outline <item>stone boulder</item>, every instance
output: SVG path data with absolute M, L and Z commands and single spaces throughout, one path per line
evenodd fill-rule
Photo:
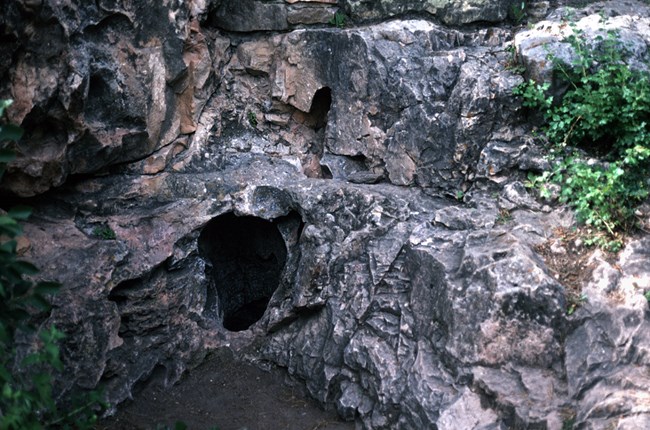
M 608 37 L 608 32 L 615 32 L 627 59 L 629 66 L 636 69 L 647 71 L 650 58 L 650 17 L 650 7 L 645 3 L 633 1 L 625 2 L 597 3 L 584 9 L 561 8 L 550 14 L 546 19 L 535 24 L 532 29 L 520 32 L 515 36 L 514 44 L 518 58 L 526 68 L 527 77 L 536 81 L 554 83 L 552 91 L 557 92 L 562 90 L 562 76 L 553 76 L 553 62 L 548 58 L 551 54 L 567 67 L 572 68 L 576 58 L 576 52 L 566 38 L 579 33 L 581 41 L 597 49 Z

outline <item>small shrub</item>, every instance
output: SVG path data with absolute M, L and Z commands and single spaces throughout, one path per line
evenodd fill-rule
M 511 6 L 511 16 L 515 23 L 520 24 L 526 18 L 528 10 L 528 6 L 525 0 L 524 1 L 516 2 Z
M 337 11 L 333 17 L 329 20 L 329 24 L 338 28 L 344 28 L 346 25 L 347 21 L 347 17 L 344 12 L 338 11 Z
M 257 127 L 258 123 L 257 117 L 254 111 L 248 111 L 247 116 L 249 123 L 253 128 Z
M 104 226 L 100 226 L 94 227 L 94 228 L 92 232 L 93 236 L 105 240 L 115 240 L 116 238 L 116 234 L 109 226 L 105 225 Z
M 571 66 L 565 64 L 551 54 L 549 58 L 553 63 L 555 72 L 571 85 L 560 101 L 548 94 L 549 84 L 530 81 L 516 89 L 515 94 L 522 97 L 524 106 L 541 110 L 546 122 L 544 130 L 551 145 L 552 169 L 533 181 L 543 190 L 546 184 L 555 183 L 561 185 L 560 200 L 573 206 L 579 220 L 603 233 L 594 237 L 595 243 L 611 250 L 619 249 L 622 244 L 619 233 L 635 225 L 634 210 L 649 194 L 648 173 L 650 169 L 650 74 L 632 70 L 625 61 L 626 52 L 616 32 L 610 31 L 606 37 L 599 37 L 600 47 L 590 47 L 573 24 L 573 35 L 567 38 L 577 57 Z

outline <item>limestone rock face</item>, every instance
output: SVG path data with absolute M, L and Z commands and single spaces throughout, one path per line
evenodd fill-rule
M 549 82 L 555 85 L 552 89 L 557 92 L 563 91 L 561 85 L 553 74 L 553 65 L 548 56 L 550 52 L 567 67 L 572 67 L 576 56 L 574 49 L 565 39 L 579 31 L 581 40 L 597 48 L 608 36 L 608 32 L 614 31 L 625 50 L 628 64 L 631 68 L 648 71 L 650 35 L 648 28 L 650 24 L 650 8 L 646 4 L 617 2 L 610 5 L 593 6 L 577 11 L 570 9 L 559 9 L 549 15 L 548 19 L 537 23 L 532 29 L 520 32 L 515 36 L 514 44 L 519 58 L 526 67 L 528 77 L 538 82 Z M 570 17 L 573 21 L 572 25 L 567 24 Z
M 460 25 L 481 22 L 499 23 L 505 20 L 512 11 L 513 0 L 344 0 L 340 1 L 332 0 L 243 0 L 232 2 L 225 0 L 217 0 L 210 13 L 212 24 L 224 30 L 242 32 L 265 30 L 286 30 L 297 25 L 326 24 L 330 22 L 336 13 L 344 14 L 345 18 L 341 25 L 347 24 L 349 20 L 359 23 L 367 21 L 386 20 L 398 16 L 418 14 L 437 19 L 449 25 Z
M 408 0 L 404 1 L 384 0 L 373 1 L 369 0 L 344 0 L 345 7 L 352 17 L 363 20 L 372 19 L 384 19 L 408 13 L 425 13 L 442 20 L 445 24 L 458 25 L 482 21 L 489 22 L 501 22 L 507 17 L 513 2 L 509 0 Z
M 138 385 L 157 378 L 170 385 L 214 348 L 228 347 L 258 363 L 281 366 L 322 403 L 365 429 L 438 429 L 562 428 L 572 421 L 585 428 L 647 428 L 648 312 L 648 240 L 644 235 L 630 242 L 616 263 L 594 256 L 595 270 L 585 288 L 589 301 L 568 317 L 566 291 L 535 250 L 560 226 L 568 228 L 575 223 L 569 211 L 538 203 L 523 184 L 526 171 L 541 171 L 549 166 L 511 90 L 524 79 L 512 70 L 511 43 L 514 38 L 520 56 L 535 70 L 532 39 L 509 28 L 484 25 L 505 19 L 511 3 L 504 1 L 278 1 L 91 2 L 80 6 L 45 0 L 2 3 L 0 61 L 0 96 L 16 99 L 8 118 L 27 129 L 17 148 L 20 155 L 1 185 L 18 196 L 31 196 L 35 214 L 25 227 L 28 242 L 21 252 L 64 286 L 46 323 L 54 323 L 68 335 L 62 348 L 65 370 L 56 388 L 60 396 L 75 388 L 103 387 L 113 405 L 127 399 Z M 621 9 L 614 20 L 627 23 L 642 63 L 649 38 L 645 20 Z M 344 29 L 326 24 L 339 6 L 352 22 Z
M 179 133 L 191 132 L 202 106 L 215 83 L 212 61 L 219 62 L 220 49 L 208 51 L 208 43 L 198 24 L 202 1 L 182 2 L 172 7 L 157 1 L 129 3 L 121 6 L 113 2 L 16 2 L 3 2 L 0 26 L 3 32 L 2 57 L 15 60 L 1 62 L 0 74 L 9 78 L 2 83 L 1 97 L 15 99 L 14 109 L 9 112 L 9 120 L 22 126 L 28 132 L 18 145 L 19 160 L 10 167 L 4 186 L 16 194 L 27 196 L 38 194 L 63 183 L 69 175 L 93 173 L 109 165 L 136 160 L 170 144 Z
M 453 194 L 471 180 L 482 148 L 489 144 L 495 130 L 503 141 L 511 142 L 521 138 L 522 133 L 505 131 L 505 124 L 514 117 L 518 105 L 512 103 L 511 90 L 522 78 L 504 69 L 508 55 L 495 49 L 508 35 L 503 31 L 465 33 L 440 27 L 424 21 L 397 21 L 361 29 L 314 29 L 247 41 L 238 45 L 237 54 L 224 67 L 224 82 L 205 109 L 211 116 L 222 118 L 219 132 L 210 137 L 217 147 L 239 152 L 257 150 L 295 160 L 309 177 L 333 176 L 356 181 L 375 181 L 382 177 L 397 185 L 409 185 L 446 190 Z M 227 125 L 246 122 L 269 143 L 260 139 L 244 144 L 238 139 L 232 139 Z
M 650 409 L 643 399 L 647 399 L 649 338 L 648 333 L 648 301 L 642 293 L 650 291 L 650 278 L 647 274 L 649 242 L 647 238 L 632 241 L 620 255 L 618 261 L 613 263 L 605 261 L 601 256 L 594 256 L 595 270 L 592 278 L 584 290 L 589 302 L 578 311 L 576 327 L 566 339 L 566 361 L 567 379 L 572 397 L 578 399 L 576 424 L 594 428 L 605 428 L 613 422 L 619 421 L 619 428 L 642 428 L 650 424 Z M 612 308 L 612 297 L 618 304 Z

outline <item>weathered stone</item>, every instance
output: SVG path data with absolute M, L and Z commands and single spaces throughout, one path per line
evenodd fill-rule
M 313 3 L 332 4 L 337 4 L 337 0 L 285 0 L 285 2 L 290 4 L 301 3 Z
M 338 8 L 330 7 L 332 8 L 316 7 L 300 7 L 298 8 L 289 9 L 287 19 L 290 24 L 322 24 L 327 23 L 332 19 Z
M 512 36 L 507 28 L 450 29 L 424 20 L 399 20 L 343 29 L 319 26 L 288 32 L 288 10 L 329 8 L 287 1 L 187 2 L 179 10 L 140 0 L 109 13 L 102 2 L 77 5 L 75 20 L 56 2 L 44 2 L 43 17 L 34 19 L 35 8 L 20 2 L 0 6 L 12 20 L 0 57 L 17 60 L 10 67 L 0 62 L 0 71 L 11 79 L 0 90 L 15 93 L 16 104 L 9 117 L 28 129 L 18 147 L 24 152 L 7 177 L 6 188 L 25 194 L 37 194 L 56 184 L 62 186 L 34 200 L 36 214 L 26 226 L 27 241 L 20 252 L 64 285 L 49 319 L 68 334 L 62 349 L 65 369 L 55 390 L 58 396 L 75 387 L 104 386 L 113 404 L 128 398 L 135 385 L 159 377 L 171 384 L 213 348 L 228 345 L 239 353 L 283 367 L 317 399 L 367 429 L 418 428 L 562 428 L 565 415 L 575 411 L 577 425 L 592 428 L 644 426 L 647 421 L 647 371 L 650 348 L 647 334 L 648 238 L 631 240 L 615 265 L 596 255 L 593 280 L 583 289 L 590 299 L 571 317 L 566 316 L 566 293 L 533 249 L 559 226 L 570 227 L 574 220 L 569 211 L 542 207 L 523 189 L 521 170 L 546 168 L 541 147 L 535 144 L 511 90 L 523 80 L 506 67 L 511 59 L 503 44 Z M 510 3 L 498 1 L 341 2 L 353 20 L 380 19 L 409 13 L 455 24 L 503 20 Z M 224 327 L 224 316 L 247 305 L 258 306 L 252 326 L 236 333 Z M 634 40 L 646 40 L 643 19 L 620 17 L 622 23 L 636 23 Z M 111 166 L 106 175 L 65 182 L 69 173 L 95 173 Z M 252 221 L 234 228 L 219 232 L 219 219 Z M 110 228 L 116 239 L 101 240 L 95 229 Z M 230 285 L 250 275 L 243 295 Z M 271 270 L 240 270 L 252 261 Z M 27 22 L 40 30 L 28 38 Z M 51 44 L 43 47 L 45 30 L 51 34 Z M 272 247 L 259 237 L 274 236 Z
M 647 29 L 650 25 L 650 8 L 645 4 L 637 2 L 611 2 L 596 9 L 588 8 L 576 13 L 574 27 L 567 25 L 563 15 L 574 14 L 577 12 L 566 11 L 551 15 L 548 20 L 539 22 L 530 30 L 521 32 L 516 35 L 514 42 L 518 57 L 526 67 L 528 77 L 538 82 L 548 82 L 556 84 L 551 90 L 555 93 L 561 93 L 564 88 L 561 83 L 555 82 L 553 75 L 553 63 L 548 57 L 550 53 L 567 67 L 572 67 L 576 56 L 573 47 L 564 40 L 574 32 L 574 28 L 581 33 L 581 39 L 590 45 L 599 46 L 606 37 L 608 31 L 616 31 L 628 57 L 627 61 L 631 67 L 643 70 L 648 70 L 649 51 L 647 46 L 650 41 L 650 33 Z
M 283 4 L 277 4 L 255 0 L 239 0 L 235 2 L 229 1 L 223 1 L 210 15 L 210 20 L 212 24 L 225 30 L 240 32 L 268 30 L 284 30 L 288 29 L 287 15 L 287 7 Z
M 248 42 L 240 44 L 237 49 L 237 54 L 240 64 L 245 68 L 247 72 L 254 75 L 263 73 L 268 75 L 270 73 L 274 51 L 273 47 L 269 41 L 257 41 L 255 42 Z
M 452 430 L 460 428 L 469 429 L 484 429 L 497 426 L 498 418 L 494 412 L 488 409 L 486 410 L 481 406 L 480 397 L 479 397 L 467 389 L 451 406 L 443 412 L 437 422 L 437 427 L 441 430 Z
M 458 25 L 480 21 L 495 22 L 503 21 L 507 18 L 511 2 L 506 0 L 410 0 L 404 1 L 382 0 L 375 1 L 361 0 L 345 0 L 344 4 L 347 12 L 355 19 L 363 20 L 378 19 L 385 19 L 411 12 L 417 12 L 426 13 L 441 19 L 447 24 Z
M 605 428 L 616 424 L 621 417 L 633 414 L 635 418 L 619 425 L 619 429 L 647 422 L 650 415 L 647 400 L 647 387 L 650 382 L 647 371 L 650 354 L 650 340 L 648 322 L 648 301 L 643 294 L 650 290 L 650 279 L 647 275 L 649 240 L 645 239 L 631 242 L 614 266 L 602 259 L 584 291 L 588 301 L 577 311 L 578 322 L 566 339 L 566 360 L 567 380 L 571 396 L 576 402 L 577 417 L 576 424 L 591 426 L 588 428 Z M 614 297 L 618 305 L 612 306 L 610 297 Z
M 70 174 L 88 174 L 117 163 L 122 163 L 143 158 L 174 140 L 180 131 L 191 131 L 213 83 L 212 62 L 201 29 L 190 22 L 203 12 L 195 5 L 191 8 L 184 3 L 171 8 L 156 1 L 147 1 L 109 9 L 97 4 L 65 5 L 59 2 L 45 2 L 38 10 L 20 11 L 20 1 L 2 4 L 3 34 L 17 42 L 7 45 L 8 53 L 16 60 L 1 91 L 15 99 L 14 108 L 8 111 L 10 121 L 20 125 L 27 131 L 17 147 L 19 157 L 9 168 L 2 187 L 22 196 L 39 194 L 63 183 Z M 168 82 L 184 83 L 182 89 L 174 89 Z

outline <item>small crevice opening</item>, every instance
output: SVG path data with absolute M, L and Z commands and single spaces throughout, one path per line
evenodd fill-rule
M 286 261 L 287 251 L 283 237 L 274 222 L 251 216 L 236 216 L 230 212 L 212 219 L 202 231 L 199 240 L 199 249 L 204 259 L 208 262 L 206 271 L 211 283 L 208 289 L 205 315 L 214 318 L 223 316 L 223 327 L 230 331 L 242 331 L 247 329 L 263 316 L 270 299 L 280 282 L 280 278 Z
M 323 87 L 316 91 L 313 98 L 309 113 L 310 125 L 317 131 L 321 130 L 327 125 L 328 117 L 332 101 L 332 93 L 330 87 Z
M 328 87 L 322 87 L 315 92 L 312 101 L 309 112 L 306 116 L 305 125 L 313 129 L 315 133 L 312 137 L 308 152 L 310 155 L 303 163 L 303 168 L 307 177 L 320 178 L 331 178 L 328 172 L 323 170 L 321 165 L 317 164 L 323 155 L 325 148 L 325 141 L 326 131 L 332 100 L 332 90 Z

